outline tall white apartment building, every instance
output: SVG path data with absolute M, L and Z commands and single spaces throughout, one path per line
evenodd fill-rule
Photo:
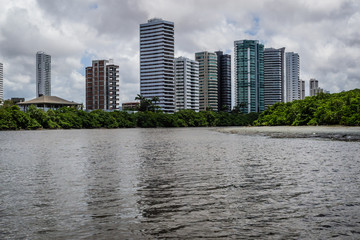
M 176 111 L 183 109 L 189 109 L 193 110 L 197 112 L 199 111 L 199 62 L 183 57 L 179 57 L 175 59 L 175 86 L 176 92 L 175 97 L 176 107 Z
M 3 99 L 4 99 L 3 84 L 3 65 L 4 64 L 0 63 L 0 105 Z
M 51 56 L 45 53 L 46 52 L 38 51 L 36 55 L 36 96 L 39 97 L 44 95 L 45 96 L 51 96 Z
M 286 102 L 290 102 L 294 100 L 298 100 L 300 95 L 299 93 L 300 67 L 300 59 L 298 53 L 291 52 L 287 52 L 286 55 Z
M 148 99 L 155 97 L 159 98 L 158 106 L 166 113 L 173 113 L 175 110 L 175 94 L 174 71 L 174 23 L 157 18 L 154 18 L 143 24 L 140 24 L 140 94 L 144 97 Z
M 285 47 L 277 49 L 271 48 L 265 48 L 264 53 L 264 101 L 265 109 L 273 105 L 278 102 L 284 102 L 285 68 Z

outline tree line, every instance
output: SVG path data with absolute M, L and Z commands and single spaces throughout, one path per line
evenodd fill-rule
M 30 106 L 26 112 L 21 111 L 18 106 L 7 104 L 0 108 L 0 130 L 17 130 L 24 129 L 28 130 L 35 129 L 80 129 L 84 128 L 88 129 L 97 128 L 129 128 L 140 127 L 144 128 L 167 127 L 202 127 L 225 126 L 245 126 L 250 125 L 258 118 L 258 113 L 244 114 L 236 112 L 232 113 L 207 111 L 201 112 L 197 112 L 190 110 L 181 110 L 173 114 L 167 114 L 160 111 L 139 111 L 134 113 L 130 113 L 126 111 L 115 111 L 109 112 L 101 110 L 97 110 L 89 112 L 70 107 L 63 107 L 59 109 L 45 111 L 34 106 Z
M 287 103 L 277 103 L 264 111 L 254 123 L 254 125 L 261 126 L 290 125 L 296 126 L 307 125 L 337 125 L 360 126 L 360 89 L 356 89 L 345 92 L 331 94 L 321 93 L 317 96 L 307 97 L 303 100 L 298 100 Z
M 289 125 L 299 126 L 304 125 L 337 125 L 360 126 L 360 89 L 355 89 L 350 91 L 332 94 L 321 93 L 319 95 L 287 103 L 277 103 L 270 107 L 261 114 L 255 113 L 244 114 L 239 111 L 240 107 L 235 107 L 232 112 L 221 112 L 208 111 L 196 112 L 192 110 L 181 110 L 172 114 L 162 113 L 156 105 L 157 99 L 148 100 L 143 98 L 139 95 L 137 98 L 140 102 L 138 112 L 116 111 L 109 112 L 101 110 L 97 110 L 89 112 L 70 107 L 65 107 L 55 110 L 51 110 L 45 111 L 34 106 L 30 106 L 26 112 L 21 111 L 19 107 L 6 100 L 0 108 L 0 130 L 39 129 L 79 129 L 84 128 L 88 129 L 95 128 L 131 128 L 138 127 L 145 128 L 168 127 L 203 127 L 226 126 L 247 126 L 251 125 L 262 126 Z

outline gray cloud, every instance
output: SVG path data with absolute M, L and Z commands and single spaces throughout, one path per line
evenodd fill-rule
M 115 63 L 120 65 L 121 101 L 132 101 L 139 91 L 139 24 L 152 17 L 160 17 L 175 22 L 175 48 L 177 56 L 181 55 L 193 58 L 195 52 L 206 50 L 210 51 L 221 50 L 232 53 L 234 40 L 245 39 L 258 39 L 268 47 L 286 47 L 287 51 L 299 52 L 301 61 L 301 79 L 308 80 L 313 77 L 319 80 L 322 87 L 332 92 L 360 88 L 360 39 L 358 28 L 360 24 L 359 3 L 355 0 L 318 1 L 306 0 L 290 1 L 282 0 L 250 1 L 186 0 L 182 1 L 168 0 L 116 0 L 108 1 L 82 0 L 72 1 L 68 0 L 50 1 L 45 0 L 13 1 L 0 0 L 0 4 L 5 7 L 0 9 L 0 62 L 4 62 L 5 80 L 5 97 L 25 97 L 29 99 L 35 97 L 35 53 L 41 49 L 52 56 L 52 93 L 64 98 L 84 103 L 84 68 L 91 63 L 91 59 L 106 59 L 113 58 Z

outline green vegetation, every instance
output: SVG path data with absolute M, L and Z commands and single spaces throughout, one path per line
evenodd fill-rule
M 195 112 L 191 110 L 183 110 L 173 114 L 166 114 L 159 111 L 141 111 L 134 113 L 129 113 L 125 111 L 119 111 L 107 112 L 100 110 L 96 110 L 91 112 L 87 112 L 73 108 L 65 107 L 55 110 L 49 110 L 46 112 L 31 105 L 27 112 L 22 112 L 18 106 L 9 104 L 0 108 L 0 130 L 37 129 L 78 129 L 85 128 L 89 129 L 94 128 L 125 128 L 140 127 L 144 128 L 157 127 L 197 127 L 220 126 L 238 126 L 251 125 L 253 121 L 257 119 L 258 114 L 248 114 L 219 112 L 219 113 L 209 111 L 201 112 Z
M 295 126 L 308 125 L 337 125 L 360 126 L 360 89 L 355 89 L 350 91 L 332 94 L 325 94 L 323 93 L 313 97 L 306 97 L 305 100 L 299 100 L 288 103 L 277 103 L 262 113 L 254 123 L 255 125 L 260 126 L 291 125 Z
M 89 129 L 94 128 L 127 128 L 140 127 L 144 128 L 167 127 L 201 127 L 224 126 L 245 126 L 254 125 L 261 126 L 292 125 L 296 126 L 303 125 L 337 125 L 360 126 L 360 88 L 346 92 L 331 94 L 323 94 L 313 97 L 308 97 L 304 100 L 300 100 L 287 103 L 277 103 L 259 115 L 258 113 L 242 114 L 236 107 L 231 113 L 225 112 L 215 112 L 211 111 L 195 112 L 191 110 L 182 110 L 173 114 L 166 114 L 161 112 L 156 105 L 157 99 L 146 100 L 140 96 L 136 97 L 140 100 L 139 111 L 135 113 L 129 113 L 125 111 L 119 111 L 107 112 L 100 110 L 89 112 L 73 108 L 65 107 L 55 110 L 49 110 L 46 112 L 31 105 L 27 112 L 20 111 L 19 107 L 6 100 L 0 110 L 0 130 L 37 129 L 69 129 L 73 128 L 78 129 L 85 128 Z

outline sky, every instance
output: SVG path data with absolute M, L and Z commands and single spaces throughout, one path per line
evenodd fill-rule
M 113 59 L 115 64 L 119 65 L 120 85 L 120 102 L 133 101 L 139 91 L 139 24 L 144 23 L 149 19 L 156 17 L 175 22 L 175 57 L 183 56 L 194 59 L 194 53 L 201 51 L 216 51 L 221 50 L 232 55 L 235 40 L 251 39 L 260 41 L 266 47 L 280 48 L 285 47 L 286 52 L 297 52 L 300 57 L 300 78 L 306 81 L 306 92 L 308 96 L 309 78 L 316 78 L 319 82 L 319 86 L 333 93 L 360 87 L 360 0 L 254 0 L 250 1 L 238 0 L 88 0 L 0 0 L 0 61 L 4 66 L 4 98 L 23 97 L 27 100 L 34 98 L 36 93 L 35 76 L 36 51 L 43 51 L 52 56 L 52 95 L 81 103 L 85 103 L 85 85 L 84 68 L 91 65 L 91 60 L 106 59 Z

